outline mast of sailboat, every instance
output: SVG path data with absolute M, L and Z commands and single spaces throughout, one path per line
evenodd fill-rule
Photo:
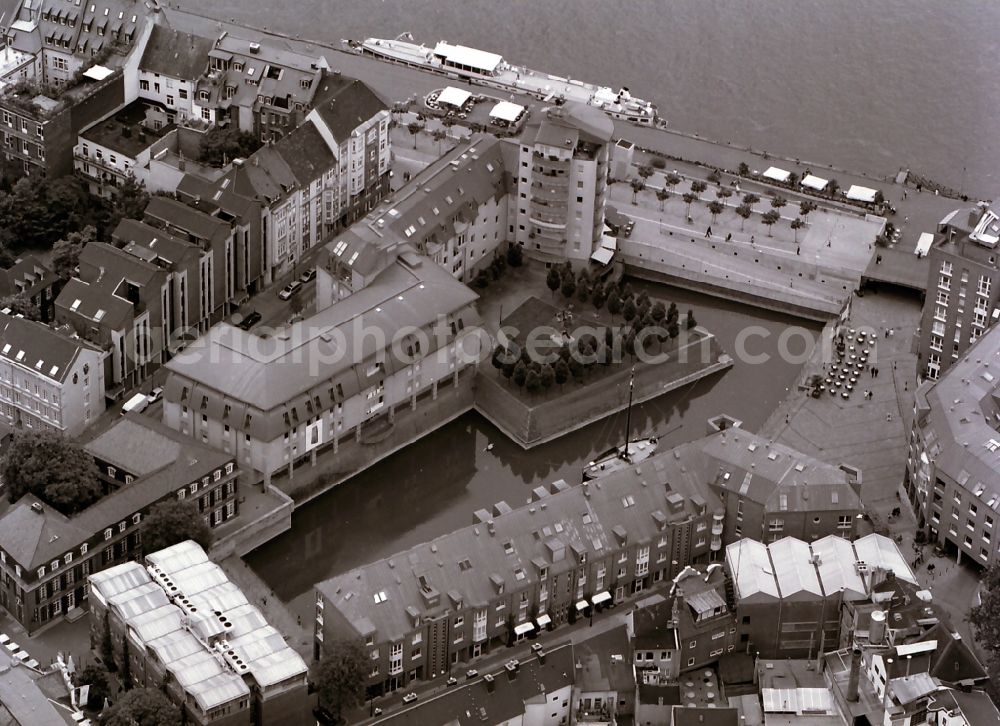
M 623 454 L 623 458 L 628 460 L 629 456 L 629 450 L 631 427 L 630 427 L 632 403 L 633 399 L 634 381 L 634 366 L 630 372 L 629 389 L 629 394 L 627 410 L 626 427 L 626 434 Z

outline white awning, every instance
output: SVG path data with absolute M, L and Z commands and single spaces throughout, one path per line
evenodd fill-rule
M 593 596 L 591 600 L 594 605 L 597 605 L 607 601 L 611 600 L 611 596 L 608 591 L 604 591 Z
M 98 65 L 94 65 L 82 74 L 85 77 L 97 81 L 103 80 L 113 74 L 113 70 L 104 66 Z
M 525 110 L 524 106 L 507 101 L 501 101 L 494 106 L 489 115 L 491 119 L 496 119 L 510 123 L 514 123 L 521 115 Z
M 846 193 L 845 195 L 848 199 L 858 201 L 867 202 L 869 203 L 874 202 L 877 190 L 858 185 L 852 185 Z
M 828 180 L 808 173 L 801 181 L 801 185 L 819 191 L 824 190 L 828 184 Z
M 451 106 L 457 108 L 461 108 L 471 97 L 471 93 L 462 89 L 449 86 L 444 89 L 437 98 L 439 104 Z
M 915 250 L 915 254 L 923 256 L 928 254 L 933 243 L 934 235 L 930 233 L 921 233 L 918 240 Z
M 514 631 L 515 635 L 523 635 L 533 630 L 535 626 L 532 622 L 529 621 L 515 626 Z
M 614 255 L 614 250 L 604 247 L 599 247 L 591 256 L 591 260 L 603 265 L 610 262 Z
M 587 600 L 581 600 L 577 602 L 575 607 L 578 611 L 582 611 L 589 607 L 589 604 Z
M 763 177 L 781 182 L 787 182 L 790 176 L 790 172 L 773 166 L 767 169 L 762 175 Z
M 940 225 L 946 225 L 951 222 L 953 218 L 957 215 L 960 210 L 956 209 L 949 213 L 941 220 Z
M 541 614 L 536 620 L 537 624 L 539 628 L 543 628 L 548 625 L 552 623 L 550 616 L 547 614 Z
M 434 51 L 435 55 L 442 56 L 451 64 L 468 67 L 489 74 L 494 74 L 502 63 L 504 59 L 500 55 L 461 45 L 452 45 L 441 40 L 435 47 Z

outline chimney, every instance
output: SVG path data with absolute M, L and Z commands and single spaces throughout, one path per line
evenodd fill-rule
M 495 692 L 495 677 L 491 674 L 485 674 L 484 679 L 488 692 L 491 693 Z
M 537 655 L 538 661 L 540 665 L 544 665 L 546 661 L 546 652 L 543 650 L 538 650 Z
M 861 652 L 860 648 L 855 647 L 852 652 L 850 671 L 847 695 L 847 700 L 851 702 L 857 702 L 859 699 L 859 683 L 861 663 Z

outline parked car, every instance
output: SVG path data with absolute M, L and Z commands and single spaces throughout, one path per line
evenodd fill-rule
M 309 282 L 316 278 L 316 268 L 310 268 L 303 272 L 299 277 L 299 281 L 304 284 Z
M 261 320 L 262 317 L 260 313 L 254 310 L 250 310 L 243 318 L 238 325 L 242 330 L 247 331 Z
M 404 704 L 409 704 L 414 702 L 419 698 L 415 692 L 410 692 L 403 696 L 402 700 Z
M 164 392 L 164 389 L 161 385 L 152 389 L 147 399 L 147 405 L 151 405 L 161 400 Z
M 624 227 L 624 236 L 629 237 L 634 229 L 635 223 L 633 220 L 629 220 Z
M 457 685 L 458 681 L 458 679 L 453 676 L 452 676 L 447 679 L 446 684 L 449 687 Z
M 302 283 L 297 280 L 291 282 L 287 285 L 278 293 L 278 297 L 282 300 L 288 300 L 302 289 Z
M 146 394 L 142 393 L 136 393 L 122 406 L 121 413 L 122 415 L 133 412 L 140 413 L 149 405 L 149 400 Z

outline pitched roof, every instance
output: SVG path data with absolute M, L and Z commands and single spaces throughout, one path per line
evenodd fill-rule
M 208 53 L 214 44 L 212 39 L 172 29 L 162 25 L 155 25 L 152 31 L 139 66 L 142 70 L 170 77 L 194 81 L 204 72 L 208 61 Z
M 317 93 L 315 104 L 315 111 L 325 123 L 339 143 L 343 143 L 358 126 L 366 122 L 379 113 L 388 109 L 387 105 L 362 81 L 335 76 L 324 76 Z
M 633 666 L 632 650 L 626 627 L 623 623 L 616 628 L 577 644 L 574 650 L 577 667 L 575 687 L 581 692 L 606 691 L 613 691 L 623 694 L 631 694 L 635 687 L 635 677 Z
M 73 338 L 43 324 L 26 318 L 0 313 L 0 356 L 18 365 L 34 369 L 37 373 L 57 382 L 63 382 L 81 350 L 95 350 L 87 342 Z
M 150 468 L 131 483 L 116 490 L 74 516 L 66 517 L 30 494 L 22 497 L 0 518 L 0 548 L 25 569 L 34 569 L 72 550 L 104 529 L 129 517 L 183 486 L 198 480 L 232 460 L 232 456 L 202 445 L 157 421 L 142 416 L 125 416 L 117 419 L 110 430 L 122 428 L 108 437 L 102 436 L 98 449 L 103 456 L 108 446 L 117 441 L 129 448 L 118 455 L 135 466 L 139 453 L 135 449 L 136 444 L 124 444 L 133 435 L 151 447 L 158 462 L 165 459 L 164 453 L 176 445 L 177 456 L 157 469 Z M 153 444 L 154 436 L 161 439 L 161 443 Z M 150 432 L 139 432 L 146 427 Z
M 9 713 L 11 720 L 0 718 L 5 724 L 9 723 L 15 726 L 63 726 L 67 723 L 31 677 L 31 671 L 22 665 L 16 665 L 12 656 L 6 650 L 0 657 L 0 706 Z

